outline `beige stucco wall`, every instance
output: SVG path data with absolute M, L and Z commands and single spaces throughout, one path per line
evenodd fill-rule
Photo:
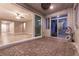
M 68 26 L 70 26 L 73 30 L 73 10 L 74 9 L 70 8 L 68 9 L 67 9 L 54 13 L 51 14 L 46 16 L 47 19 L 47 17 L 51 18 L 53 16 L 58 16 L 64 14 L 68 14 L 68 19 L 67 20 Z M 50 37 L 51 36 L 50 33 L 51 33 L 50 29 L 46 29 L 45 27 L 45 23 L 44 25 L 44 32 L 45 34 L 43 35 Z

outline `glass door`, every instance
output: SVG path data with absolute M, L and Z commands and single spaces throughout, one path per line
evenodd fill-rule
M 53 36 L 64 37 L 65 36 L 65 32 L 67 27 L 67 14 L 62 14 L 64 15 L 56 16 L 51 17 L 51 36 Z
M 37 15 L 35 15 L 35 36 L 41 36 L 41 17 Z
M 51 36 L 57 36 L 57 20 L 51 20 Z
M 60 20 L 59 18 L 58 25 L 58 36 L 60 37 L 64 37 L 65 36 L 65 32 L 67 27 L 67 18 L 61 18 Z

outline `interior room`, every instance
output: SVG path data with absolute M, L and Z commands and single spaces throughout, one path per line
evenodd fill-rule
M 33 27 L 33 24 L 32 26 L 33 22 L 32 18 L 33 18 L 31 13 L 22 9 L 17 6 L 15 5 L 17 4 L 0 4 L 0 10 L 1 8 L 0 15 L 1 15 L 0 20 L 1 18 L 0 23 L 0 41 L 1 45 L 0 43 L 1 46 L 4 45 L 13 43 L 18 42 L 25 41 L 23 40 L 28 40 L 32 38 L 33 38 L 33 29 L 32 31 Z
M 30 25 L 28 24 L 31 24 L 31 21 L 30 20 L 25 22 L 15 21 L 3 21 L 1 20 L 0 24 L 1 28 L 0 26 L 1 29 L 0 34 L 0 42 L 1 44 L 0 45 L 8 44 L 13 42 L 20 41 L 22 39 L 27 39 L 28 41 L 28 38 L 32 38 L 32 33 L 29 29 L 28 31 L 28 26 L 27 28 L 26 24 L 29 25 L 29 26 L 30 29 L 32 25 Z M 27 30 L 27 31 L 26 32 L 26 30 Z
M 79 19 L 78 14 L 79 16 L 79 4 L 75 3 L 3 3 L 1 4 L 0 2 L 0 55 L 3 56 L 3 55 L 8 56 L 21 56 L 19 55 L 24 56 L 79 56 L 79 29 L 78 31 L 79 27 L 79 23 L 78 25 L 79 20 L 77 19 Z

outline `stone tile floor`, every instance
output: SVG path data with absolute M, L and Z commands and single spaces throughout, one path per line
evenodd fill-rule
M 34 40 L 23 42 L 25 43 L 20 43 L 13 46 L 8 47 L 4 49 L 0 49 L 0 56 L 72 56 L 77 55 L 77 51 L 75 47 L 72 43 L 73 42 L 69 42 L 62 40 L 64 39 L 60 40 L 62 39 L 51 38 L 45 37 L 47 38 L 42 38 Z

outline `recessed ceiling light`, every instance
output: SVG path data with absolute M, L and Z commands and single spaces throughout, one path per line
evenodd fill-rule
M 51 4 L 50 9 L 53 9 L 53 6 Z

